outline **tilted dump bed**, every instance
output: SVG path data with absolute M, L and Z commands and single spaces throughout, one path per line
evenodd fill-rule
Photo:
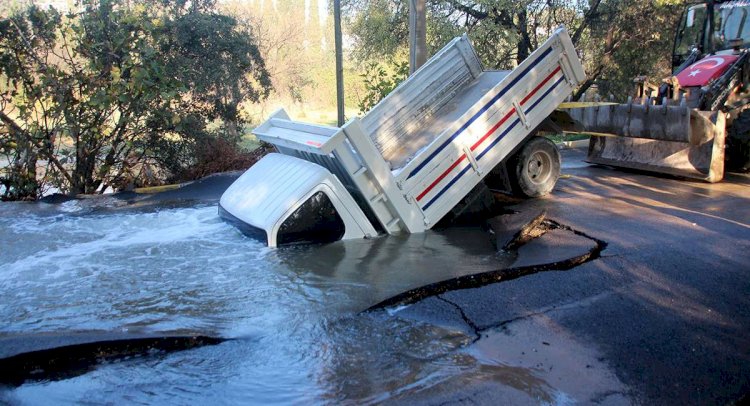
M 535 128 L 586 78 L 566 30 L 560 28 L 540 47 L 513 71 L 484 71 L 466 36 L 454 39 L 361 119 L 353 119 L 340 128 L 291 121 L 283 110 L 276 113 L 254 131 L 258 138 L 275 145 L 280 153 L 317 164 L 326 169 L 353 198 L 357 207 L 347 207 L 347 214 L 388 233 L 420 232 L 433 226 L 476 186 L 488 173 L 531 135 Z M 271 188 L 259 177 L 243 176 L 244 190 Z M 242 214 L 228 206 L 231 199 L 222 197 L 222 208 L 237 218 Z M 292 213 L 304 203 L 284 201 L 285 213 Z M 244 205 L 240 211 L 254 209 Z
M 441 135 L 444 131 L 461 118 L 463 114 L 507 75 L 511 71 L 485 71 L 472 81 L 467 84 L 434 114 L 426 118 L 423 123 L 406 136 L 394 143 L 395 147 L 390 152 L 387 159 L 396 172 L 407 164 L 425 147 Z
M 479 77 L 484 76 L 481 64 L 465 35 L 454 39 L 433 57 L 407 80 L 395 89 L 361 119 L 362 128 L 366 135 L 372 139 L 383 158 L 394 168 L 400 168 L 422 148 L 434 140 L 442 130 L 434 127 L 431 131 L 425 131 L 438 122 L 450 123 L 455 120 L 495 84 L 500 80 L 492 81 L 482 80 L 485 89 L 478 89 Z

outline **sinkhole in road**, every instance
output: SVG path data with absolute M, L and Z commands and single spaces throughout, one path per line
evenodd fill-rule
M 546 213 L 540 213 L 527 222 L 519 229 L 504 230 L 506 239 L 500 249 L 517 258 L 511 267 L 461 276 L 440 281 L 403 292 L 378 303 L 365 310 L 370 311 L 411 304 L 432 296 L 436 296 L 449 291 L 476 288 L 494 283 L 498 283 L 545 271 L 567 271 L 589 261 L 599 258 L 602 252 L 607 246 L 606 242 L 590 236 L 571 227 L 546 218 Z
M 538 271 L 569 268 L 596 257 L 606 244 L 598 241 L 585 258 L 579 255 L 552 263 L 533 264 L 535 244 L 549 238 L 588 237 L 545 218 L 533 229 L 539 234 L 508 251 L 498 250 L 500 236 L 477 227 L 450 227 L 437 232 L 271 250 L 247 238 L 217 218 L 215 205 L 122 211 L 86 211 L 84 202 L 73 201 L 57 205 L 0 205 L 0 244 L 8 248 L 0 259 L 0 339 L 0 362 L 14 362 L 16 374 L 4 375 L 0 387 L 0 402 L 14 403 L 139 402 L 184 402 L 216 401 L 216 393 L 221 393 L 220 403 L 254 402 L 268 404 L 334 400 L 377 401 L 424 390 L 468 373 L 479 373 L 481 365 L 460 351 L 472 342 L 472 337 L 450 329 L 373 312 L 361 313 L 376 303 L 397 303 L 399 298 L 420 299 L 402 292 L 456 289 L 515 278 Z

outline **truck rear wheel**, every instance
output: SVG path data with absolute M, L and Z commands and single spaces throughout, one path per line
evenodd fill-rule
M 527 141 L 509 163 L 508 168 L 508 174 L 514 193 L 521 196 L 530 197 L 539 197 L 549 194 L 554 187 L 560 175 L 561 159 L 556 145 L 547 138 L 536 136 Z
M 727 170 L 735 172 L 745 172 L 750 171 L 750 110 L 745 110 L 739 114 L 728 129 L 725 154 L 726 154 L 726 166 Z

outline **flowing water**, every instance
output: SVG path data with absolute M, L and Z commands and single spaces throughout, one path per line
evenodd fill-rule
M 506 266 L 508 260 L 496 254 L 486 234 L 477 228 L 458 228 L 416 235 L 334 243 L 326 245 L 271 249 L 246 237 L 219 219 L 215 205 L 141 210 L 96 210 L 78 200 L 59 205 L 33 204 L 0 204 L 0 339 L 20 339 L 31 343 L 46 336 L 106 333 L 175 335 L 196 334 L 232 338 L 218 345 L 107 363 L 77 377 L 55 381 L 29 382 L 19 387 L 0 387 L 0 403 L 39 404 L 94 403 L 261 404 L 362 403 L 411 399 L 434 388 L 460 387 L 468 380 L 493 380 L 543 400 L 555 402 L 555 394 L 526 371 L 481 362 L 464 349 L 474 337 L 468 333 L 395 317 L 387 312 L 359 313 L 373 304 L 408 289 L 457 276 Z

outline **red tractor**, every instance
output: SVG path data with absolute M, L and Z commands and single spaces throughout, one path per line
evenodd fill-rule
M 687 5 L 677 30 L 672 60 L 673 74 L 657 87 L 641 83 L 638 93 L 625 104 L 597 103 L 591 107 L 569 110 L 569 114 L 578 124 L 577 129 L 593 134 L 589 148 L 589 162 L 664 173 L 716 182 L 723 178 L 725 168 L 734 171 L 748 171 L 750 167 L 750 92 L 748 86 L 750 82 L 750 1 L 706 1 Z

